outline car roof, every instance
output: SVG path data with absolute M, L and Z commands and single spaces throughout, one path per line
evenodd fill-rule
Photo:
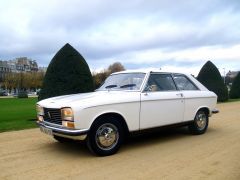
M 151 73 L 149 72 L 153 73 L 151 72 L 155 73 L 153 72 L 160 73 L 176 73 L 185 74 L 187 73 L 179 72 L 165 71 L 154 69 L 149 69 L 143 70 L 145 69 L 141 70 L 143 69 L 139 70 L 128 70 L 112 73 L 113 74 L 131 73 Z
M 183 72 L 179 72 L 175 71 L 176 72 L 169 71 L 165 71 L 154 69 L 150 70 L 152 69 L 148 69 L 144 70 L 129 70 L 117 72 L 112 74 L 112 75 L 116 74 L 129 73 L 146 73 L 146 74 L 151 72 L 152 73 L 168 73 L 181 74 L 186 75 L 189 79 L 190 77 L 191 81 L 195 83 L 200 90 L 208 90 L 207 88 L 194 78 L 191 74 Z

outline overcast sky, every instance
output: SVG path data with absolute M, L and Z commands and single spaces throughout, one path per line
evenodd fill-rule
M 222 74 L 224 70 L 240 70 L 240 0 L 234 0 L 123 0 L 119 1 L 109 0 L 6 0 L 0 0 L 0 60 L 6 60 L 13 59 L 17 57 L 26 56 L 36 60 L 40 66 L 47 66 L 55 54 L 64 44 L 69 43 L 83 55 L 92 70 L 99 70 L 105 68 L 110 64 L 117 61 L 121 62 L 127 69 L 156 68 L 160 68 L 163 70 L 173 70 L 189 72 L 193 74 L 197 74 L 202 66 L 207 60 L 211 60 L 219 69 Z

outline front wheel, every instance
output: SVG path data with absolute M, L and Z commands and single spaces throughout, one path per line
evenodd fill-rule
M 116 119 L 111 117 L 106 117 L 105 119 L 101 119 L 101 120 L 94 123 L 88 135 L 87 144 L 88 148 L 94 153 L 100 156 L 106 156 L 111 155 L 117 152 L 123 140 L 123 129 L 120 122 Z
M 201 110 L 199 110 L 196 115 L 194 120 L 193 123 L 188 126 L 190 133 L 194 134 L 195 135 L 199 135 L 205 133 L 208 127 L 208 115 L 205 111 Z

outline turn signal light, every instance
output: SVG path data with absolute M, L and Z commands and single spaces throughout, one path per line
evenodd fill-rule
M 43 120 L 43 117 L 41 116 L 37 116 L 37 120 L 40 122 L 44 121 Z
M 64 127 L 71 128 L 75 128 L 74 123 L 75 122 L 63 121 L 62 120 L 62 124 Z

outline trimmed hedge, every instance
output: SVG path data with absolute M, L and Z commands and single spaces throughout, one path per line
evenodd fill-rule
M 43 86 L 39 94 L 39 100 L 40 100 L 56 96 L 71 94 L 79 93 L 90 92 L 94 90 L 94 85 L 92 76 L 88 65 L 85 60 L 78 51 L 73 48 L 70 44 L 67 44 L 61 48 L 53 58 L 50 63 L 47 70 L 45 77 L 44 76 Z
M 18 93 L 17 97 L 20 98 L 28 98 L 28 96 L 27 92 L 23 91 L 22 91 Z
M 230 92 L 230 97 L 231 99 L 235 99 L 240 98 L 240 73 L 238 73 L 233 82 Z
M 220 73 L 215 65 L 210 61 L 206 62 L 200 71 L 197 78 L 203 85 L 211 91 L 212 91 L 218 96 L 218 100 L 219 102 L 223 102 L 228 100 L 228 90 L 222 78 Z

